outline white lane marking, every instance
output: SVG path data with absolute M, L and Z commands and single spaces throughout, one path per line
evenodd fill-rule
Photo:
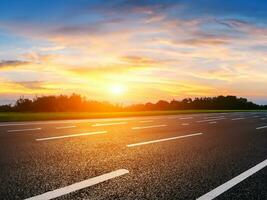
M 242 120 L 246 118 L 241 117 L 240 118 L 236 118 L 230 119 L 233 121 Z
M 91 125 L 94 127 L 103 126 L 119 125 L 126 124 L 128 123 L 126 122 L 116 122 L 114 123 L 99 123 Z
M 62 127 L 56 127 L 56 129 L 62 129 L 75 128 L 77 126 L 66 126 Z
M 225 118 L 225 116 L 211 116 L 209 117 L 204 117 L 204 119 L 214 119 L 221 118 Z
M 112 179 L 129 173 L 129 171 L 125 169 L 121 169 L 108 173 L 92 178 L 86 180 L 61 188 L 51 191 L 32 197 L 25 199 L 26 200 L 48 200 L 56 198 L 73 192 L 92 186 L 106 181 Z
M 261 120 L 265 120 L 267 118 L 261 118 Z
M 67 120 L 60 120 L 48 121 L 24 122 L 12 123 L 0 122 L 0 127 L 13 126 L 19 126 L 36 125 L 42 125 L 59 124 L 67 124 L 82 123 L 86 123 L 88 122 L 93 123 L 106 122 L 123 121 L 127 121 L 140 120 L 141 117 L 130 117 L 126 118 L 110 118 L 100 119 L 102 118 L 96 119 L 85 119 Z M 151 118 L 143 118 L 146 119 L 161 119 L 161 117 L 155 118 L 157 117 Z
M 175 119 L 180 117 L 178 116 L 171 116 L 166 118 L 170 119 Z
M 221 194 L 228 190 L 234 186 L 241 182 L 255 173 L 267 166 L 267 159 L 253 167 L 239 175 L 230 180 L 216 188 L 209 192 L 198 198 L 196 199 L 199 200 L 211 200 L 217 197 Z
M 209 124 L 216 124 L 218 122 L 215 121 L 211 121 L 213 122 L 209 122 Z
M 180 125 L 185 126 L 189 125 L 189 123 L 183 123 Z
M 158 125 L 146 126 L 132 127 L 132 131 L 133 130 L 145 129 L 152 128 L 165 127 L 168 125 L 162 124 L 162 125 Z
M 227 119 L 223 117 L 224 118 L 216 118 L 212 119 L 202 120 L 196 121 L 200 123 L 202 122 L 206 122 L 217 121 Z
M 146 120 L 142 121 L 139 121 L 139 123 L 147 123 L 154 122 L 154 120 Z
M 172 140 L 185 138 L 188 137 L 197 136 L 202 134 L 204 133 L 197 133 L 193 134 L 185 135 L 174 137 L 161 139 L 149 141 L 137 143 L 127 145 L 127 147 L 132 147 L 144 145 L 149 144 L 161 142 Z
M 267 128 L 267 126 L 262 126 L 260 127 L 255 128 L 258 130 Z
M 41 128 L 32 128 L 30 129 L 23 129 L 11 130 L 7 130 L 8 133 L 14 132 L 18 132 L 29 131 L 35 131 L 43 129 Z
M 39 138 L 35 140 L 37 141 L 41 141 L 52 140 L 59 139 L 68 138 L 75 137 L 86 136 L 90 135 L 103 134 L 108 132 L 106 131 L 97 131 L 95 132 L 91 132 L 76 134 L 66 135 L 58 136 L 43 138 Z
M 179 119 L 184 120 L 189 119 L 193 119 L 195 117 L 182 117 Z

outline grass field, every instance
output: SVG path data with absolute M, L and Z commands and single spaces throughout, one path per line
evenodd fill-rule
M 125 117 L 142 116 L 165 115 L 186 114 L 203 113 L 207 113 L 230 112 L 245 112 L 249 111 L 262 112 L 258 110 L 176 110 L 174 111 L 154 111 L 132 112 L 108 112 L 110 113 L 100 112 L 96 113 L 92 112 L 55 112 L 46 113 L 44 112 L 40 113 L 36 113 L 8 112 L 0 112 L 0 122 L 4 122 L 27 121 L 32 121 L 53 120 L 58 120 L 77 119 L 81 119 L 104 118 L 112 118 Z

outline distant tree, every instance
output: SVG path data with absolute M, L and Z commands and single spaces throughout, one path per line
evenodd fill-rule
M 186 98 L 180 101 L 174 99 L 170 102 L 162 100 L 157 101 L 159 102 L 153 103 L 149 102 L 145 104 L 135 104 L 128 106 L 123 107 L 122 105 L 118 104 L 112 104 L 108 102 L 103 102 L 88 100 L 84 97 L 78 94 L 73 93 L 73 94 L 69 96 L 65 95 L 53 96 L 54 95 L 46 96 L 37 96 L 31 100 L 23 97 L 20 97 L 13 106 L 11 105 L 4 105 L 0 106 L 0 111 L 5 112 L 15 111 L 20 112 L 102 112 L 125 111 L 142 111 L 165 110 L 175 110 L 198 109 L 267 109 L 267 105 L 258 105 L 243 98 L 239 98 L 235 96 L 228 96 L 206 97 L 197 98 L 193 99 L 189 98 Z
M 0 112 L 9 112 L 13 111 L 12 105 L 11 104 L 7 104 L 5 105 L 0 105 Z

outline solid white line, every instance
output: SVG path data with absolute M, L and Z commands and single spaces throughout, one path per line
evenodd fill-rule
M 75 128 L 77 126 L 66 126 L 62 127 L 56 127 L 56 129 L 62 129 Z
M 171 140 L 180 139 L 188 137 L 197 136 L 202 134 L 204 133 L 196 133 L 194 134 L 185 135 L 174 137 L 161 139 L 155 140 L 144 142 L 136 143 L 127 145 L 127 147 L 133 147 L 143 145 L 155 143 L 167 141 Z
M 253 167 L 239 175 L 223 184 L 209 192 L 198 198 L 197 200 L 211 200 L 217 197 L 221 194 L 228 190 L 234 186 L 241 182 L 255 173 L 267 166 L 267 159 Z
M 138 121 L 141 123 L 147 123 L 154 122 L 154 120 L 146 120 L 142 121 Z
M 183 118 L 178 118 L 181 120 L 193 119 L 193 117 L 181 117 Z
M 24 129 L 10 130 L 6 131 L 9 133 L 13 132 L 17 132 L 30 131 L 34 131 L 41 130 L 41 128 L 33 128 L 29 129 Z
M 203 122 L 207 122 L 214 121 L 223 120 L 227 118 L 213 118 L 215 119 L 211 119 L 196 121 L 200 123 Z
M 267 126 L 264 126 L 260 127 L 255 128 L 258 130 L 267 128 Z
M 98 131 L 96 132 L 91 132 L 78 134 L 74 134 L 68 135 L 58 136 L 43 138 L 36 139 L 36 141 L 41 141 L 52 140 L 59 139 L 68 138 L 75 137 L 86 136 L 90 135 L 103 134 L 108 132 L 106 131 Z
M 151 128 L 165 127 L 168 125 L 163 125 L 165 124 L 161 125 L 157 125 L 147 126 L 133 127 L 132 126 L 132 130 L 146 129 Z
M 233 121 L 246 119 L 244 118 L 235 118 L 231 119 Z
M 99 123 L 91 125 L 94 127 L 103 126 L 119 125 L 123 124 L 127 124 L 127 122 L 117 122 L 113 123 Z
M 86 180 L 61 188 L 51 191 L 32 197 L 25 199 L 26 200 L 48 200 L 56 198 L 73 192 L 92 186 L 106 181 L 129 173 L 129 171 L 125 169 L 121 169 L 108 173 L 92 178 Z

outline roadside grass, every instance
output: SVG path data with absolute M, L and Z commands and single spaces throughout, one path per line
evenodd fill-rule
M 257 112 L 261 112 L 261 110 L 175 110 L 173 111 L 152 111 L 130 112 L 40 112 L 36 113 L 22 112 L 0 112 L 0 122 L 5 122 L 28 121 L 34 121 L 57 120 L 65 120 L 82 119 L 105 118 L 119 118 L 124 117 L 147 116 L 167 115 L 186 114 L 209 113 L 242 112 L 246 112 L 250 111 Z

